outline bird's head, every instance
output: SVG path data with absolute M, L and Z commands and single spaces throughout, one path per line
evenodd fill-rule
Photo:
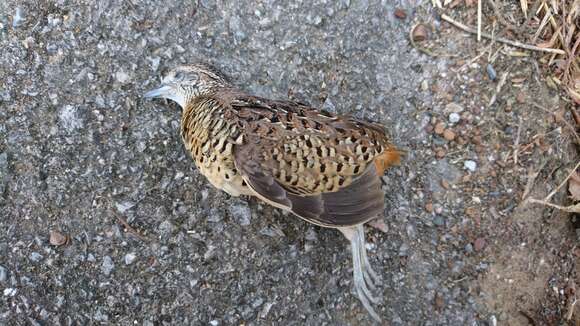
M 161 86 L 144 94 L 144 98 L 164 98 L 172 100 L 179 104 L 183 109 L 192 100 L 197 97 L 211 94 L 220 88 L 228 87 L 230 83 L 226 77 L 215 68 L 207 64 L 201 64 L 197 64 L 180 66 L 167 72 L 162 79 Z

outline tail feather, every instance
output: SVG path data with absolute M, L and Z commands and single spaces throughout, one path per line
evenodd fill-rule
M 395 165 L 399 165 L 401 161 L 401 158 L 404 154 L 404 152 L 400 150 L 393 146 L 386 149 L 380 156 L 376 157 L 374 161 L 377 172 L 379 176 L 383 175 L 386 170 L 391 166 Z

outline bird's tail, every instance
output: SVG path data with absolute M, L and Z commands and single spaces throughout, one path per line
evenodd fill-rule
M 392 145 L 391 145 L 385 149 L 385 150 L 380 156 L 376 157 L 374 161 L 378 175 L 381 176 L 383 175 L 385 170 L 394 165 L 399 165 L 401 161 L 402 156 L 406 155 L 406 151 L 401 150 Z

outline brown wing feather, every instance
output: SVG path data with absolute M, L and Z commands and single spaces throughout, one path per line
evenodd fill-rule
M 380 187 L 380 173 L 398 157 L 398 152 L 388 141 L 382 126 L 348 117 L 334 116 L 294 102 L 269 100 L 234 92 L 220 94 L 221 104 L 226 110 L 223 116 L 237 122 L 242 136 L 234 147 L 234 159 L 236 167 L 250 187 L 263 199 L 276 206 L 284 208 L 313 223 L 334 227 L 354 225 L 367 221 L 383 211 L 383 194 Z
M 308 196 L 302 196 L 290 192 L 273 177 L 271 173 L 263 169 L 263 165 L 254 163 L 257 157 L 252 155 L 253 151 L 242 145 L 237 145 L 234 149 L 234 161 L 248 185 L 264 199 L 279 207 L 289 210 L 300 217 L 314 224 L 330 227 L 341 227 L 355 225 L 365 222 L 379 215 L 384 210 L 384 200 L 379 177 L 376 173 L 375 167 L 371 165 L 360 175 L 356 177 L 349 185 L 334 192 L 325 192 Z

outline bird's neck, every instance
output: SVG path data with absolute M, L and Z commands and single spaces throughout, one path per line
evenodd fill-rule
M 219 105 L 219 101 L 216 99 L 215 94 L 209 95 L 199 96 L 191 99 L 183 109 L 181 121 L 181 134 L 185 142 L 193 140 L 191 138 L 198 138 L 200 134 L 203 134 L 207 129 L 211 128 L 211 124 L 217 120 L 222 114 L 223 106 Z

